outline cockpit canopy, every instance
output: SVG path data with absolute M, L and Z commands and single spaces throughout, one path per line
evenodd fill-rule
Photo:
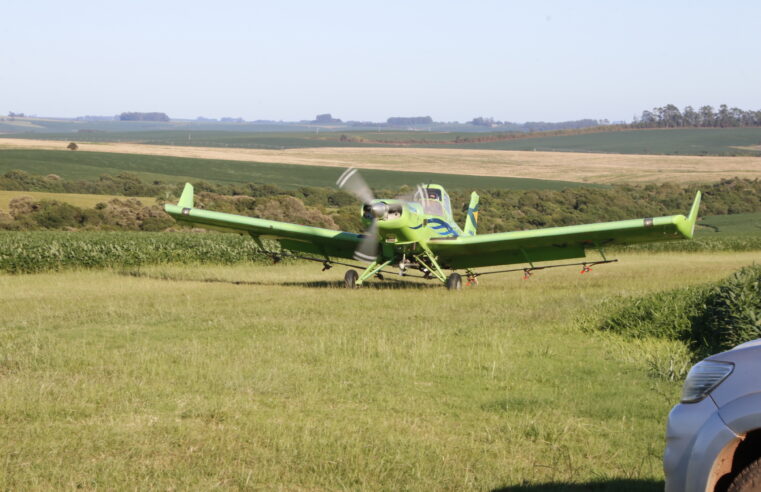
M 440 216 L 451 219 L 452 215 L 450 198 L 444 189 L 439 185 L 435 185 L 431 184 L 424 187 L 423 207 L 426 214 Z

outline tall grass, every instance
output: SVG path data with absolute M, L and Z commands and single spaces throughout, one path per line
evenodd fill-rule
M 701 359 L 711 354 L 729 349 L 741 343 L 761 337 L 761 265 L 752 265 L 739 270 L 720 282 L 681 288 L 649 294 L 641 297 L 617 299 L 601 307 L 602 320 L 590 324 L 598 329 L 641 340 L 653 337 L 683 342 L 691 351 L 693 360 Z
M 611 251 L 660 253 L 669 252 L 728 252 L 761 251 L 761 235 L 744 235 L 742 236 L 700 237 L 687 241 L 673 241 L 657 243 L 649 243 L 624 247 L 619 247 L 611 248 Z
M 81 232 L 37 231 L 15 232 L 7 231 L 0 233 L 0 271 L 12 273 L 34 273 L 69 269 L 130 267 L 163 263 L 190 264 L 208 263 L 215 264 L 227 264 L 249 262 L 265 262 L 269 259 L 257 250 L 256 245 L 250 238 L 233 234 L 216 234 L 124 232 Z

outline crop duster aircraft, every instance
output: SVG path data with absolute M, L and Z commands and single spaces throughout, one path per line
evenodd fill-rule
M 212 229 L 250 235 L 263 251 L 267 252 L 262 239 L 278 241 L 282 249 L 300 254 L 304 258 L 324 263 L 324 270 L 336 264 L 363 269 L 361 274 L 351 268 L 344 277 L 346 287 L 356 288 L 372 277 L 382 277 L 387 268 L 398 267 L 399 275 L 409 275 L 408 270 L 418 270 L 423 278 L 440 280 L 448 289 L 460 289 L 463 277 L 454 270 L 463 270 L 469 284 L 476 283 L 476 278 L 484 274 L 523 270 L 526 278 L 535 270 L 560 266 L 581 265 L 583 274 L 592 266 L 616 261 L 606 259 L 603 248 L 607 246 L 692 238 L 700 204 L 700 191 L 696 196 L 688 216 L 678 215 L 539 229 L 477 235 L 479 196 L 472 192 L 463 229 L 453 221 L 450 198 L 442 186 L 433 184 L 420 185 L 411 196 L 388 199 L 377 199 L 355 168 L 345 170 L 336 184 L 363 202 L 362 219 L 366 229 L 364 234 L 293 224 L 194 208 L 193 186 L 186 184 L 177 205 L 165 204 L 165 211 L 181 223 Z M 601 260 L 538 266 L 534 263 L 584 258 L 588 249 L 595 249 L 601 254 Z M 476 267 L 525 264 L 530 266 L 499 271 L 475 272 Z M 369 263 L 365 268 L 341 262 L 345 258 Z M 269 252 L 277 259 L 281 253 Z M 447 276 L 445 270 L 454 271 Z

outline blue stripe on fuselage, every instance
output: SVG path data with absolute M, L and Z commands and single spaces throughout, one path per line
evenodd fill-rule
M 427 221 L 429 227 L 440 235 L 445 236 L 453 236 L 457 237 L 458 233 L 453 229 L 451 225 L 444 221 L 440 219 L 433 219 L 429 218 Z

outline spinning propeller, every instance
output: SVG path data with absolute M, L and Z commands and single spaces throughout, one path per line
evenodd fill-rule
M 336 183 L 339 188 L 353 195 L 364 203 L 363 214 L 364 218 L 371 220 L 370 226 L 364 231 L 362 240 L 354 253 L 354 259 L 369 262 L 375 261 L 378 255 L 379 244 L 378 235 L 378 220 L 386 218 L 389 213 L 402 214 L 402 206 L 396 203 L 389 204 L 382 201 L 376 201 L 375 196 L 356 168 L 348 168 L 339 178 Z M 394 201 L 425 203 L 426 198 L 425 191 L 422 185 L 418 185 L 410 192 L 396 197 Z
M 374 194 L 361 176 L 356 168 L 349 168 L 340 176 L 336 183 L 339 188 L 353 195 L 363 202 L 364 206 L 363 208 L 364 216 L 372 221 L 369 227 L 364 231 L 362 240 L 355 251 L 354 255 L 355 259 L 368 262 L 372 262 L 377 258 L 378 252 L 378 239 L 377 235 L 378 229 L 377 220 L 385 215 L 388 211 L 388 204 L 381 202 L 372 203 L 375 199 Z

